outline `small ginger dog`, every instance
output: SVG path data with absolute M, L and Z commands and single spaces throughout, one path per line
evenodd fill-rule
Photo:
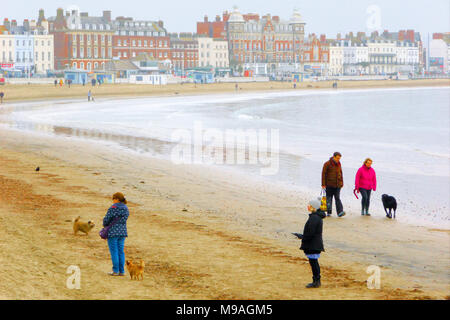
M 80 217 L 81 218 L 79 215 L 74 221 L 73 225 L 74 235 L 76 235 L 79 230 L 87 235 L 88 235 L 90 231 L 94 228 L 95 224 L 91 221 L 86 222 L 80 221 Z
M 143 277 L 145 264 L 143 260 L 142 261 L 141 259 L 139 264 L 134 264 L 132 260 L 127 260 L 126 262 L 127 270 L 129 271 L 131 280 L 135 279 L 138 280 L 139 280 L 139 275 L 141 278 L 142 281 L 143 279 Z

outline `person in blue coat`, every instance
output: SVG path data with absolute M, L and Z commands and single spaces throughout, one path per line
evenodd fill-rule
M 106 227 L 112 225 L 108 231 L 108 239 L 107 239 L 113 267 L 109 275 L 114 276 L 124 276 L 125 272 L 124 268 L 125 262 L 125 257 L 124 248 L 125 238 L 128 236 L 127 231 L 127 220 L 129 216 L 129 211 L 127 205 L 127 201 L 122 193 L 118 192 L 113 195 L 113 205 L 108 210 L 103 220 L 103 226 Z

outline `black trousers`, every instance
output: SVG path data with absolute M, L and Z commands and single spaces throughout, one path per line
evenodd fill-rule
M 313 281 L 320 280 L 320 266 L 318 260 L 319 259 L 309 259 L 309 262 L 312 270 L 313 276 Z
M 367 212 L 369 208 L 370 204 L 370 202 L 371 190 L 368 190 L 366 189 L 361 188 L 359 189 L 362 197 L 361 201 L 362 205 L 362 210 Z
M 343 211 L 343 207 L 342 203 L 340 199 L 340 192 L 341 188 L 327 187 L 326 188 L 327 210 L 327 213 L 330 214 L 332 213 L 332 202 L 333 196 L 335 200 L 336 210 L 338 214 L 342 212 Z

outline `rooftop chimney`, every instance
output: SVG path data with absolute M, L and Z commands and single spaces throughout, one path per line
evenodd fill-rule
M 103 11 L 103 17 L 106 21 L 111 22 L 111 11 L 107 10 L 108 11 Z
M 161 20 L 158 21 L 158 25 L 160 28 L 164 28 L 164 22 Z
M 204 22 L 207 23 L 208 21 L 208 17 L 206 14 L 204 17 Z
M 9 18 L 4 18 L 3 24 L 7 30 L 10 30 L 11 25 L 9 20 L 7 19 Z
M 214 21 L 219 22 L 221 21 L 221 19 L 220 15 L 216 15 L 216 20 Z
M 24 29 L 25 31 L 29 31 L 30 29 L 30 25 L 28 19 L 24 19 L 23 24 Z
M 42 21 L 45 20 L 44 9 L 40 9 L 39 12 L 38 20 L 37 24 L 40 25 L 41 25 Z
M 88 17 L 88 12 L 81 12 L 80 15 L 82 17 Z

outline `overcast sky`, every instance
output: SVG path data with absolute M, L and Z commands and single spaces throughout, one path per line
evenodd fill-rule
M 317 0 L 313 1 L 297 0 L 164 0 L 108 0 L 2 0 L 0 15 L 1 23 L 5 17 L 18 20 L 20 25 L 24 18 L 36 19 L 40 8 L 44 8 L 46 16 L 54 16 L 58 7 L 66 8 L 71 5 L 77 5 L 81 11 L 88 11 L 90 15 L 101 15 L 102 10 L 112 10 L 113 17 L 121 15 L 131 16 L 137 19 L 163 20 L 169 32 L 196 32 L 196 21 L 202 21 L 205 13 L 212 21 L 217 14 L 221 15 L 224 10 L 232 11 L 233 6 L 237 5 L 242 13 L 253 13 L 278 15 L 283 19 L 289 19 L 292 14 L 294 7 L 298 9 L 306 23 L 306 33 L 327 34 L 328 37 L 334 37 L 338 31 L 344 34 L 350 31 L 362 31 L 371 32 L 375 27 L 384 30 L 397 31 L 401 29 L 414 29 L 422 33 L 423 38 L 428 33 L 450 31 L 450 0 Z

